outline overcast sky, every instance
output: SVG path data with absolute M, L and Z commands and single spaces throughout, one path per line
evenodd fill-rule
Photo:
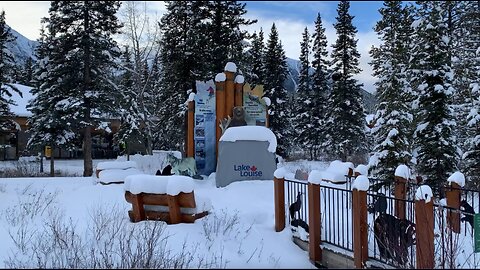
M 257 23 L 246 28 L 250 32 L 257 31 L 262 27 L 267 40 L 273 22 L 275 23 L 288 58 L 298 59 L 300 52 L 300 43 L 303 31 L 306 26 L 312 34 L 314 27 L 314 22 L 318 13 L 320 13 L 329 43 L 329 51 L 336 38 L 335 30 L 333 25 L 336 21 L 338 1 L 241 1 L 246 3 L 247 12 L 246 17 L 250 19 L 258 19 Z M 372 45 L 380 44 L 372 28 L 380 18 L 378 10 L 382 5 L 383 1 L 351 1 L 350 14 L 354 16 L 353 23 L 357 28 L 358 49 L 361 55 L 361 67 L 363 71 L 357 78 L 363 83 L 366 90 L 370 92 L 374 91 L 373 83 L 376 79 L 371 76 L 371 67 L 367 64 L 370 60 L 368 53 Z M 39 37 L 40 19 L 48 15 L 50 1 L 0 1 L 0 8 L 6 12 L 6 23 L 18 32 L 31 40 L 35 40 Z M 159 18 L 165 11 L 165 4 L 160 1 L 147 1 L 149 9 Z

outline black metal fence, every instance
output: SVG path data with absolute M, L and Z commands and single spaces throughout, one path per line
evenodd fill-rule
M 286 189 L 285 187 L 286 199 L 287 223 L 291 228 L 294 236 L 306 241 L 300 232 L 302 227 L 307 234 L 309 232 L 308 227 L 309 220 L 308 213 L 308 182 L 300 180 L 292 179 L 285 179 Z

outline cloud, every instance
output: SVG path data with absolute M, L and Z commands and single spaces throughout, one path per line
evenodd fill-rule
M 5 19 L 7 24 L 21 34 L 31 40 L 36 40 L 39 36 L 41 25 L 41 18 L 48 16 L 48 10 L 50 7 L 50 1 L 20 1 L 16 2 L 8 1 L 0 1 L 0 9 L 5 11 Z

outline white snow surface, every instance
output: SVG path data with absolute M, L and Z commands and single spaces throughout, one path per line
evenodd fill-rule
M 124 181 L 126 177 L 132 175 L 141 174 L 143 173 L 139 170 L 135 168 L 130 168 L 126 169 L 108 169 L 100 171 L 99 175 L 98 176 L 98 182 L 106 183 L 119 182 L 124 182 Z
M 215 82 L 221 82 L 226 80 L 226 76 L 225 73 L 218 73 L 215 77 Z
M 281 168 L 277 168 L 274 172 L 274 177 L 278 179 L 285 178 L 285 175 L 289 172 L 283 167 L 279 167 Z
M 188 98 L 187 101 L 187 102 L 194 101 L 195 97 L 196 94 L 192 92 L 193 93 L 190 93 Z
M 238 140 L 257 141 L 268 141 L 269 143 L 268 151 L 274 153 L 275 153 L 277 145 L 277 141 L 276 137 L 273 132 L 269 129 L 265 127 L 261 126 L 241 126 L 237 127 L 233 127 L 227 128 L 224 134 L 220 137 L 219 141 L 227 141 L 234 142 Z
M 395 176 L 401 177 L 405 179 L 410 179 L 411 177 L 410 169 L 406 166 L 407 165 L 401 164 L 396 168 L 395 172 Z
M 134 161 L 108 161 L 104 162 L 99 162 L 96 168 L 97 168 L 97 170 L 116 169 L 120 169 L 137 168 L 137 163 Z
M 344 182 L 346 178 L 345 179 L 345 175 L 348 175 L 350 169 L 354 170 L 354 166 L 352 162 L 343 162 L 339 160 L 335 160 L 331 162 L 329 166 L 326 170 L 322 172 L 322 179 L 327 180 L 333 182 Z
M 316 184 L 320 185 L 322 181 L 323 175 L 322 171 L 316 170 L 312 170 L 309 175 L 308 178 L 308 182 L 313 183 L 311 184 Z
M 244 83 L 245 80 L 243 75 L 237 75 L 235 78 L 234 82 L 236 83 L 240 83 L 240 84 Z
M 143 174 L 139 174 L 135 175 L 130 175 L 125 178 L 125 183 L 124 187 L 126 191 L 130 191 L 132 194 L 147 193 L 177 195 L 181 192 L 188 193 L 193 191 L 194 187 L 194 183 L 192 178 L 187 176 L 179 176 L 175 175 L 169 176 L 159 176 Z
M 359 190 L 360 191 L 368 191 L 369 187 L 369 180 L 367 176 L 363 175 L 359 175 L 359 176 L 355 178 L 352 184 L 352 190 L 355 189 Z
M 357 172 L 361 175 L 363 175 L 367 176 L 368 174 L 368 166 L 363 164 L 359 164 L 354 170 L 354 173 Z
M 235 63 L 231 62 L 228 62 L 225 67 L 224 70 L 224 71 L 233 72 L 235 73 L 237 71 L 237 67 Z
M 455 171 L 447 180 L 447 182 L 451 184 L 452 182 L 457 183 L 460 187 L 464 187 L 465 185 L 465 178 L 464 174 L 458 171 Z
M 423 185 L 419 187 L 418 188 L 415 195 L 415 199 L 418 200 L 425 200 L 425 203 L 429 203 L 432 198 L 433 198 L 433 194 L 431 188 L 427 185 Z
M 271 101 L 270 98 L 266 97 L 262 97 L 262 100 L 265 102 L 266 106 L 270 106 L 271 105 Z

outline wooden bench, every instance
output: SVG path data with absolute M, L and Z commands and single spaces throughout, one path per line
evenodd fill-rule
M 197 206 L 195 200 L 194 191 L 187 193 L 181 192 L 177 195 L 145 193 L 133 194 L 129 191 L 125 191 L 125 195 L 126 201 L 132 204 L 132 210 L 128 210 L 128 214 L 132 222 L 137 222 L 145 220 L 159 220 L 167 222 L 167 224 L 190 223 L 194 223 L 196 219 L 202 218 L 208 214 L 208 211 L 204 211 L 196 214 L 195 211 Z M 145 205 L 158 206 L 166 206 L 165 211 L 157 210 L 145 210 Z M 187 213 L 181 211 L 187 208 L 191 208 L 194 213 Z

